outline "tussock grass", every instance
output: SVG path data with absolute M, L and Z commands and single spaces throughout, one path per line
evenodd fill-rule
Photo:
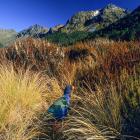
M 5 140 L 24 140 L 37 139 L 37 136 L 42 135 L 42 133 L 40 130 L 40 125 L 42 120 L 39 120 L 42 114 L 45 114 L 45 117 L 50 118 L 50 117 L 46 112 L 48 108 L 55 100 L 61 96 L 62 96 L 62 92 L 57 80 L 55 78 L 51 78 L 40 73 L 32 72 L 29 70 L 24 71 L 22 68 L 17 71 L 14 70 L 13 65 L 8 64 L 10 65 L 0 65 L 0 119 L 0 139 Z M 44 135 L 47 135 L 47 131 L 46 134 Z
M 73 110 L 75 113 L 70 116 L 70 119 L 67 124 L 69 129 L 65 131 L 69 137 L 74 136 L 78 138 L 85 139 L 100 139 L 102 140 L 114 138 L 120 135 L 121 123 L 121 117 L 120 112 L 121 106 L 120 102 L 121 102 L 120 98 L 116 93 L 113 88 L 114 87 L 110 87 L 110 93 L 107 94 L 101 87 L 98 87 L 98 90 L 99 91 L 95 92 L 90 89 L 83 91 L 81 90 L 79 94 L 79 98 L 77 98 L 78 101 L 77 106 L 74 107 Z
M 130 76 L 126 73 L 124 74 L 123 72 L 123 78 L 118 82 L 118 86 L 114 83 L 108 84 L 108 88 L 104 85 L 97 85 L 96 89 L 98 90 L 94 91 L 90 88 L 90 85 L 87 85 L 89 89 L 79 89 L 79 92 L 77 93 L 77 97 L 73 98 L 72 104 L 73 104 L 71 112 L 64 124 L 63 131 L 64 135 L 67 136 L 67 139 L 98 139 L 102 140 L 109 139 L 139 139 L 139 104 L 139 87 L 140 87 L 139 83 L 140 81 L 138 77 L 134 77 Z M 137 132 L 136 130 L 137 127 Z
M 24 40 L 20 40 L 10 47 L 5 49 L 0 50 L 1 52 L 0 59 L 1 57 L 0 74 L 0 97 L 0 139 L 5 140 L 23 140 L 38 139 L 71 140 L 94 140 L 124 139 L 128 138 L 139 139 L 140 135 L 140 123 L 139 119 L 140 111 L 140 80 L 139 76 L 140 72 L 139 68 L 140 64 L 140 55 L 139 42 L 116 42 L 102 39 L 86 42 L 81 42 L 76 44 L 70 48 L 61 48 L 47 42 L 29 38 Z M 47 112 L 48 107 L 58 98 L 63 95 L 63 90 L 66 84 L 73 84 L 76 88 L 72 95 L 71 105 L 71 109 L 68 116 L 62 122 L 58 122 L 59 130 L 55 133 L 49 121 L 53 119 Z M 8 66 L 10 62 L 12 65 Z
M 43 95 L 46 87 L 45 86 L 45 82 L 40 76 L 40 74 L 34 74 L 28 71 L 24 73 L 20 70 L 17 74 L 14 70 L 12 66 L 2 66 L 1 64 L 0 69 L 0 139 L 5 140 L 28 140 L 38 134 L 37 128 L 38 126 L 34 123 L 35 119 L 37 122 L 37 113 L 43 109 L 44 103 Z

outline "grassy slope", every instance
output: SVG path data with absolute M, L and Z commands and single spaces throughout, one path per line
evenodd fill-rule
M 10 44 L 10 43 L 14 43 L 12 42 L 15 41 L 16 37 L 16 32 L 12 30 L 0 30 L 0 43 L 4 46 L 6 46 Z
M 43 138 L 50 139 L 72 139 L 76 140 L 79 138 L 92 139 L 96 139 L 97 137 L 102 140 L 118 137 L 118 138 L 129 137 L 129 138 L 136 137 L 140 138 L 140 123 L 139 119 L 140 111 L 140 76 L 139 63 L 140 57 L 139 42 L 111 42 L 107 40 L 99 40 L 77 44 L 71 48 L 60 48 L 44 41 L 32 39 L 26 39 L 6 49 L 1 49 L 1 63 L 3 64 L 0 69 L 0 92 L 2 96 L 0 100 L 1 111 L 0 122 L 0 131 L 1 137 L 5 140 L 17 140 L 21 139 L 28 140 L 36 135 Z M 49 117 L 46 111 L 49 105 L 62 94 L 62 90 L 67 83 L 73 83 L 77 88 L 72 95 L 71 110 L 68 116 L 63 123 L 63 128 L 61 123 L 58 124 L 59 128 L 59 132 L 52 131 L 52 127 L 49 121 Z M 12 66 L 5 66 L 5 65 L 12 62 Z M 44 134 L 39 134 L 38 132 L 42 133 Z

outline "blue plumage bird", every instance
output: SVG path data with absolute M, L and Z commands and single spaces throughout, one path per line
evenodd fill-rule
M 62 120 L 63 119 L 67 116 L 70 104 L 70 95 L 72 91 L 72 87 L 73 88 L 71 85 L 67 85 L 65 88 L 64 93 L 64 95 L 57 100 L 49 107 L 48 112 L 48 113 L 52 114 L 53 117 L 58 120 Z

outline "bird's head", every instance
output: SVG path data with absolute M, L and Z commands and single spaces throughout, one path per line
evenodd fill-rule
M 74 88 L 74 86 L 68 85 L 67 85 L 64 90 L 64 95 L 70 95 L 72 91 Z

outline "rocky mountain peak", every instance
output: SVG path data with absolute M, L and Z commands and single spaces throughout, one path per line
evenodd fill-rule
M 43 29 L 44 30 L 48 28 L 45 28 L 42 26 L 38 24 L 35 24 L 31 26 L 27 29 L 34 30 L 39 30 Z
M 68 32 L 79 31 L 83 31 L 84 29 L 84 25 L 86 21 L 91 19 L 99 14 L 101 12 L 98 10 L 94 10 L 96 11 L 82 11 L 75 14 L 69 19 L 64 27 L 64 28 L 61 29 L 62 32 Z
M 120 12 L 126 11 L 126 10 L 113 4 L 108 4 L 108 5 L 104 7 L 101 11 L 113 11 L 111 12 L 118 11 L 122 11 Z
M 127 15 L 129 13 L 124 9 L 119 7 L 113 4 L 108 4 L 107 6 L 100 10 L 99 14 L 91 19 L 91 20 L 86 21 L 85 26 L 86 26 L 88 31 L 93 32 L 104 28 L 120 19 Z
M 71 33 L 69 32 L 82 31 L 86 31 L 93 32 L 100 29 L 104 28 L 128 14 L 128 12 L 124 9 L 117 6 L 113 4 L 108 4 L 108 5 L 101 9 L 99 9 L 92 11 L 82 11 L 75 14 L 68 20 L 65 26 L 61 28 L 61 31 L 64 32 Z
M 25 29 L 18 33 L 17 37 L 19 38 L 20 37 L 29 37 L 27 36 L 36 37 L 41 33 L 47 33 L 48 31 L 48 29 L 40 25 L 36 24 L 29 27 L 30 28 Z
M 119 7 L 111 3 L 109 4 L 104 8 L 108 9 L 119 8 Z

